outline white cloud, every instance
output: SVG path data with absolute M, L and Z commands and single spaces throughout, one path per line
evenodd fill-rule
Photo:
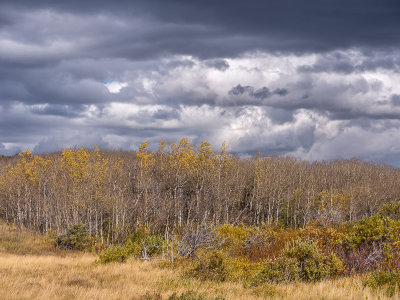
M 120 93 L 121 89 L 128 86 L 128 83 L 124 82 L 114 81 L 110 81 L 112 82 L 107 82 L 104 84 L 109 91 L 111 93 L 116 94 Z

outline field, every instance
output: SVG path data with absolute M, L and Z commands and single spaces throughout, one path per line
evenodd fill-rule
M 184 278 L 182 267 L 175 268 L 162 266 L 159 261 L 142 261 L 135 259 L 130 259 L 125 263 L 118 263 L 102 264 L 96 263 L 97 256 L 89 253 L 56 250 L 53 246 L 50 238 L 32 235 L 26 232 L 19 232 L 13 228 L 5 225 L 0 225 L 0 299 L 263 299 L 267 298 L 276 299 L 386 299 L 385 295 L 373 291 L 363 286 L 361 278 L 357 277 L 324 281 L 316 283 L 268 284 L 256 287 L 245 287 L 240 283 L 225 282 L 221 283 Z M 398 299 L 398 293 L 393 297 Z
M 146 141 L 134 152 L 102 151 L 98 149 L 65 149 L 61 152 L 35 155 L 28 150 L 16 156 L 0 159 L 0 221 L 0 260 L 0 299 L 266 299 L 372 299 L 399 298 L 400 278 L 400 169 L 353 160 L 312 163 L 284 157 L 263 157 L 241 158 L 228 153 L 224 144 L 220 152 L 213 152 L 211 144 L 205 141 L 196 146 L 183 137 L 178 143 L 167 144 L 161 140 L 158 151 L 149 151 Z

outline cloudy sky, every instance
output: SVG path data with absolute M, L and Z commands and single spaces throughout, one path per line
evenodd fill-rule
M 135 150 L 141 141 L 148 140 L 154 146 L 162 139 L 173 141 L 186 136 L 195 144 L 204 139 L 218 146 L 226 140 L 232 152 L 245 155 L 258 151 L 266 155 L 291 155 L 312 161 L 316 160 L 355 157 L 400 166 L 400 2 L 383 0 L 249 0 L 245 1 L 207 0 L 80 1 L 2 0 L 0 4 L 0 154 L 11 155 L 27 147 L 39 153 L 74 146 L 99 146 L 105 148 Z

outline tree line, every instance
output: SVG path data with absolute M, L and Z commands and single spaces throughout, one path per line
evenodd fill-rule
M 258 155 L 245 159 L 229 153 L 225 144 L 219 151 L 213 151 L 210 142 L 204 141 L 195 146 L 185 137 L 176 142 L 168 143 L 161 141 L 157 150 L 149 151 L 147 142 L 143 142 L 136 152 L 114 151 L 102 151 L 96 147 L 92 149 L 76 148 L 40 155 L 33 155 L 28 149 L 14 158 L 0 158 L 0 217 L 20 228 L 28 228 L 36 232 L 64 234 L 77 223 L 86 225 L 90 234 L 100 239 L 104 244 L 122 241 L 144 225 L 150 232 L 162 234 L 200 224 L 239 224 L 259 226 L 269 224 L 301 229 L 308 224 L 336 224 L 348 221 L 355 221 L 375 214 L 381 206 L 398 199 L 400 192 L 400 170 L 389 166 L 369 163 L 354 159 L 312 163 L 291 157 L 262 157 Z

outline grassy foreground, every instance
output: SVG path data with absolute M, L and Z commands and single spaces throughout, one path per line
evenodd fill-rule
M 363 287 L 361 278 L 356 277 L 346 278 L 315 283 L 301 283 L 274 285 L 268 284 L 253 288 L 245 287 L 239 283 L 226 282 L 220 283 L 196 280 L 183 277 L 181 268 L 161 267 L 159 262 L 145 262 L 133 259 L 124 264 L 114 263 L 104 265 L 96 263 L 97 257 L 92 254 L 77 252 L 68 252 L 54 249 L 50 238 L 35 236 L 25 232 L 19 232 L 5 225 L 0 225 L 0 299 L 263 299 L 267 298 L 276 299 L 388 299 L 385 295 Z M 398 292 L 393 298 L 398 298 Z

